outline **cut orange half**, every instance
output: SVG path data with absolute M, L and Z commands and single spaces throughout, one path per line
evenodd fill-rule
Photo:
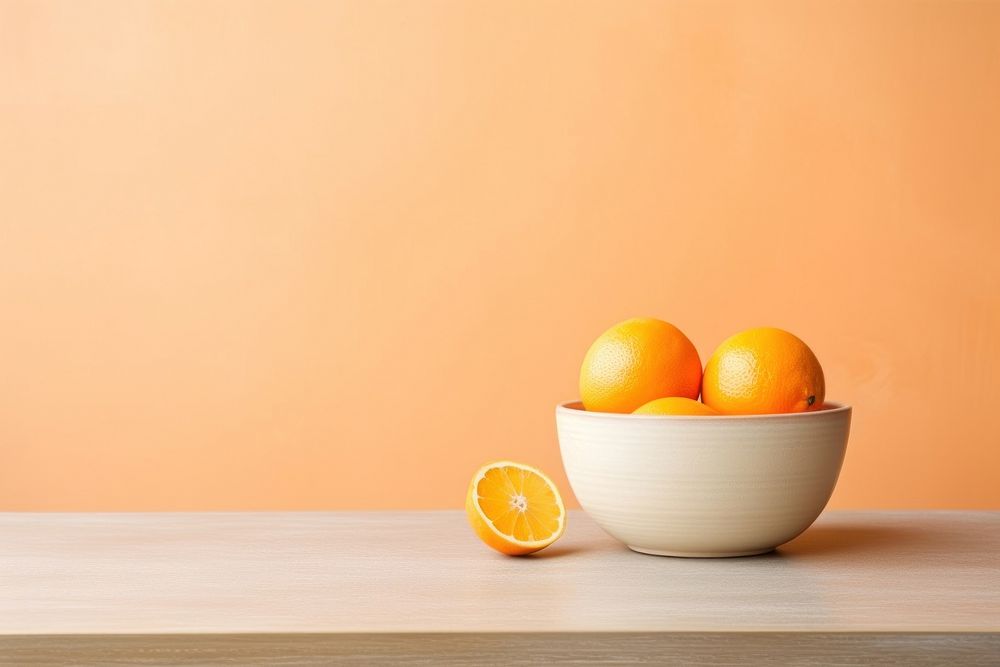
M 473 477 L 467 494 L 466 509 L 470 523 L 482 541 L 499 552 L 509 555 L 526 555 L 537 551 L 551 544 L 561 536 L 565 528 L 565 510 L 556 485 L 543 473 L 534 467 L 508 461 L 499 461 L 483 466 Z

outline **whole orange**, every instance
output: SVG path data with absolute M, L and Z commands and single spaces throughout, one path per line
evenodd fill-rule
M 701 402 L 683 397 L 667 397 L 653 400 L 636 409 L 632 414 L 643 415 L 700 416 L 714 416 L 720 413 Z
M 701 381 L 701 362 L 695 346 L 678 328 L 666 322 L 652 318 L 634 318 L 616 324 L 602 334 L 590 347 L 585 357 L 580 371 L 579 388 L 584 407 L 590 411 L 628 413 L 657 398 L 679 396 L 697 400 Z
M 802 340 L 788 332 L 777 328 L 761 327 L 740 332 L 725 340 L 715 351 L 706 364 L 702 388 L 702 401 L 719 412 L 725 414 L 763 414 L 799 412 L 817 410 L 823 406 L 825 395 L 825 383 L 823 371 L 814 353 Z

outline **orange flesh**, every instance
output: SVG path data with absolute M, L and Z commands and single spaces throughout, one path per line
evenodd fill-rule
M 561 509 L 553 491 L 545 480 L 532 472 L 510 466 L 504 466 L 489 470 L 476 486 L 476 501 L 483 513 L 497 530 L 519 541 L 532 541 L 543 540 L 557 533 L 560 528 Z

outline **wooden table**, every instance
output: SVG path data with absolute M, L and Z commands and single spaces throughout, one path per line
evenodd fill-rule
M 460 512 L 372 513 L 34 514 L 0 514 L 0 664 L 27 665 L 115 662 L 123 664 L 328 664 L 335 661 L 443 664 L 678 661 L 683 663 L 868 664 L 877 657 L 901 664 L 1000 664 L 1000 512 L 828 512 L 809 531 L 773 555 L 708 561 L 636 555 L 604 534 L 581 512 L 572 512 L 562 541 L 531 558 L 507 558 L 486 549 L 472 534 Z

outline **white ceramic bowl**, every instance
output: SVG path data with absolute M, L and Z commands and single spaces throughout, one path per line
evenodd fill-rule
M 652 416 L 586 412 L 578 402 L 557 406 L 556 417 L 561 454 L 571 486 L 583 509 L 606 531 L 635 551 L 658 555 L 701 557 L 743 556 L 768 552 L 799 535 L 819 516 L 833 492 L 845 454 L 851 418 L 851 407 L 828 402 L 822 411 L 791 414 L 742 416 Z

